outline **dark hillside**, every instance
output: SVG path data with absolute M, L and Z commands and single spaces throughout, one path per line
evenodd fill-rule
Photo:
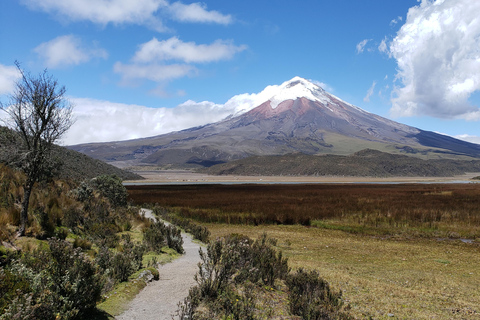
M 480 160 L 465 161 L 461 160 L 424 160 L 408 156 L 391 154 L 369 149 L 365 149 L 348 156 L 332 155 L 319 155 L 291 154 L 280 156 L 256 156 L 213 166 L 199 171 L 210 174 L 219 175 L 243 175 L 314 176 L 361 176 L 382 177 L 405 176 L 422 176 L 435 177 L 460 175 L 469 172 L 480 172 Z
M 144 178 L 136 174 L 116 167 L 99 160 L 87 156 L 79 152 L 75 151 L 59 146 L 55 146 L 53 150 L 53 156 L 61 164 L 57 169 L 56 176 L 61 179 L 88 180 L 100 175 L 111 175 L 113 174 L 119 177 L 123 180 L 140 180 Z M 15 144 L 15 138 L 11 131 L 4 127 L 0 127 L 0 151 L 5 151 L 9 146 L 9 144 Z M 6 163 L 6 157 L 5 152 L 0 152 L 0 163 Z M 8 140 L 4 138 L 8 136 Z

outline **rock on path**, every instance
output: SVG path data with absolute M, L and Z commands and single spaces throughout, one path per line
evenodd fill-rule
M 130 302 L 129 307 L 124 313 L 116 317 L 117 320 L 131 320 L 129 319 L 144 320 L 152 319 L 159 320 L 170 320 L 178 308 L 178 303 L 186 297 L 190 288 L 195 285 L 194 276 L 198 269 L 197 264 L 200 260 L 199 254 L 198 254 L 200 246 L 192 241 L 190 235 L 182 234 L 184 242 L 183 246 L 185 251 L 184 255 L 170 263 L 160 266 L 158 270 L 160 275 L 159 281 L 155 281 L 150 283 Z M 147 217 L 155 220 L 151 210 L 142 209 L 141 213 Z

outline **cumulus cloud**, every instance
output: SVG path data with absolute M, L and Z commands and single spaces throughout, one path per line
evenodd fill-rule
M 376 84 L 378 84 L 374 80 L 371 86 L 368 90 L 366 95 L 363 100 L 365 102 L 370 102 L 370 97 L 373 95 Z
M 176 20 L 184 22 L 216 23 L 227 25 L 231 23 L 233 19 L 231 15 L 224 15 L 217 11 L 207 11 L 206 5 L 201 3 L 194 3 L 187 5 L 180 2 L 175 2 L 169 6 L 169 9 L 175 18 Z
M 127 84 L 134 79 L 145 79 L 157 82 L 163 82 L 187 76 L 193 76 L 197 74 L 198 70 L 192 63 L 204 63 L 213 62 L 230 59 L 237 53 L 246 49 L 246 45 L 236 46 L 230 41 L 217 40 L 210 44 L 197 44 L 194 42 L 184 42 L 175 37 L 166 40 L 160 41 L 155 38 L 147 42 L 140 45 L 138 50 L 134 55 L 130 64 L 124 64 L 118 61 L 114 66 L 114 72 L 122 75 L 122 83 Z M 176 64 L 168 64 L 168 60 L 177 60 L 185 63 Z M 156 90 L 163 95 L 161 88 Z
M 0 95 L 8 94 L 12 93 L 15 87 L 15 82 L 21 78 L 21 74 L 17 68 L 16 66 L 8 66 L 0 64 Z
M 356 50 L 357 54 L 362 53 L 363 53 L 363 52 L 365 48 L 365 47 L 370 40 L 371 42 L 371 39 L 365 39 L 363 40 L 356 45 Z
M 397 80 L 402 84 L 394 88 L 391 112 L 393 116 L 403 116 L 426 115 L 444 118 L 460 118 L 472 120 L 480 120 L 480 112 L 478 108 L 471 105 L 468 100 L 472 94 L 480 89 L 480 2 L 467 0 L 439 0 L 435 1 L 423 0 L 420 5 L 413 7 L 409 9 L 406 21 L 390 44 L 390 56 L 396 59 L 398 66 Z
M 169 38 L 171 39 L 159 41 L 155 38 L 145 43 L 141 44 L 139 49 L 135 54 L 132 61 L 142 63 L 160 60 L 180 60 L 189 63 L 200 63 L 231 59 L 235 54 L 246 49 L 246 45 L 236 46 L 231 41 L 217 40 L 211 44 L 200 44 L 198 45 L 194 42 L 184 42 L 176 37 Z
M 60 36 L 52 40 L 42 43 L 33 50 L 45 61 L 47 67 L 52 68 L 63 67 L 61 66 L 78 65 L 87 62 L 93 58 L 101 58 L 106 59 L 108 55 L 107 51 L 101 48 L 89 47 L 84 46 L 79 38 L 72 35 L 67 35 L 63 36 Z
M 190 22 L 228 24 L 232 22 L 232 17 L 229 15 L 224 15 L 216 11 L 207 11 L 206 6 L 199 3 L 194 3 L 187 5 L 177 2 L 171 4 L 165 0 L 139 0 L 135 1 L 121 0 L 71 0 L 67 1 L 61 0 L 20 0 L 26 5 L 32 9 L 46 12 L 68 21 L 82 21 L 86 20 L 97 24 L 106 25 L 110 23 L 115 24 L 132 24 L 143 25 L 158 31 L 166 31 L 167 29 L 159 16 L 163 13 L 170 13 L 173 19 L 185 22 Z

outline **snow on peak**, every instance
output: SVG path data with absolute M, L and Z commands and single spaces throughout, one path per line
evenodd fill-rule
M 315 101 L 330 102 L 329 94 L 326 92 L 319 86 L 301 77 L 294 77 L 294 78 L 279 85 L 269 85 L 262 91 L 258 93 L 248 94 L 248 93 L 237 95 L 233 97 L 225 103 L 225 107 L 232 111 L 232 116 L 236 116 L 245 113 L 262 104 L 269 101 L 272 108 L 276 108 L 280 103 L 286 100 L 294 100 L 301 97 L 304 97 Z
M 313 101 L 318 101 L 324 103 L 332 101 L 328 97 L 325 91 L 319 86 L 303 78 L 297 76 L 277 87 L 275 94 L 269 99 L 271 107 L 274 109 L 282 102 L 288 100 L 295 100 L 303 97 Z

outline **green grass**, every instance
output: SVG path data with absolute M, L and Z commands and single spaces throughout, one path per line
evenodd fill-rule
M 129 281 L 120 283 L 110 292 L 106 296 L 104 301 L 97 305 L 97 309 L 104 312 L 112 317 L 119 315 L 123 312 L 128 309 L 129 302 L 134 299 L 137 294 L 147 285 L 145 281 L 141 280 L 135 280 L 138 275 L 143 269 L 133 275 Z

